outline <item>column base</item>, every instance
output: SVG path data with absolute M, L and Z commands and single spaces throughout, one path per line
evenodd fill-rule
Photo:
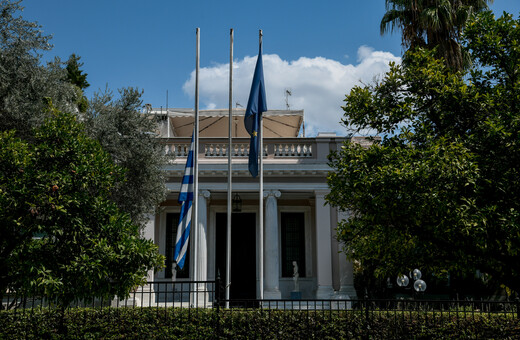
M 357 299 L 357 294 L 355 289 L 353 285 L 344 285 L 346 286 L 341 286 L 339 292 L 338 290 L 337 295 L 344 296 L 348 296 L 348 299 Z
M 278 289 L 275 289 L 271 290 L 264 290 L 264 299 L 281 299 L 281 293 Z
M 155 306 L 156 302 L 155 294 L 153 285 L 151 284 L 146 284 L 146 285 L 142 287 L 140 292 L 136 293 L 137 297 L 138 295 L 142 300 L 142 305 L 146 307 Z
M 318 286 L 318 288 L 316 292 L 316 299 L 331 299 L 334 293 L 332 286 Z
M 210 295 L 211 293 L 209 289 L 207 288 L 205 283 L 197 283 L 195 284 L 194 285 L 194 291 L 191 293 L 190 298 L 191 305 L 195 306 L 196 307 L 202 307 L 206 308 L 210 305 L 209 301 Z
M 141 301 L 139 298 L 135 297 L 130 297 L 127 299 L 120 299 L 120 298 L 116 296 L 111 302 L 111 307 L 141 307 L 142 305 Z

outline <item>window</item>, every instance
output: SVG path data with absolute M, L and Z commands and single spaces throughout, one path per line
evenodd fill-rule
M 166 218 L 166 259 L 165 278 L 172 278 L 172 271 L 173 263 L 175 263 L 174 259 L 175 243 L 176 239 L 180 213 L 167 213 Z M 188 244 L 188 247 L 184 266 L 182 270 L 177 269 L 176 278 L 189 278 L 190 256 L 190 248 Z
M 300 277 L 305 277 L 305 233 L 304 212 L 299 213 L 281 213 L 281 231 L 282 253 L 282 277 L 293 277 L 293 261 L 297 262 L 299 270 L 298 271 Z

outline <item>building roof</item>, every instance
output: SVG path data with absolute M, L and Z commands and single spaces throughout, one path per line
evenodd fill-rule
M 298 137 L 301 125 L 303 124 L 303 110 L 269 110 L 263 114 L 264 138 L 289 137 Z M 160 124 L 160 136 L 164 138 L 171 137 L 191 137 L 193 129 L 194 119 L 194 109 L 152 109 L 148 113 L 156 115 Z M 228 137 L 229 115 L 229 109 L 217 109 L 215 110 L 199 110 L 199 137 Z M 233 123 L 232 137 L 250 137 L 245 129 L 243 121 L 245 113 L 245 109 L 241 108 L 232 109 Z

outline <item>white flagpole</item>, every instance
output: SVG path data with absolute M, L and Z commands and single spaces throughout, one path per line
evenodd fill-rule
M 259 272 L 259 282 L 260 294 L 259 296 L 262 301 L 264 294 L 264 228 L 263 193 L 263 120 L 263 116 L 261 112 L 259 112 L 260 126 L 259 125 L 260 133 L 260 147 L 259 158 L 260 156 L 259 165 L 260 180 L 259 191 L 259 228 L 260 226 L 259 235 L 259 255 L 260 259 Z M 259 32 L 259 41 L 261 47 L 262 45 L 262 29 Z
M 226 263 L 225 292 L 226 303 L 224 307 L 229 308 L 231 268 L 231 232 L 232 224 L 231 226 L 232 216 L 232 91 L 233 69 L 233 30 L 231 27 L 230 32 L 230 56 L 229 79 L 229 125 L 228 148 L 228 181 L 227 204 L 227 234 Z
M 198 234 L 199 230 L 198 221 L 198 162 L 199 140 L 199 129 L 198 125 L 199 115 L 199 75 L 200 53 L 200 29 L 196 27 L 196 63 L 195 86 L 195 110 L 194 129 L 195 137 L 194 148 L 195 146 L 194 155 L 194 182 L 193 205 L 194 236 L 192 252 L 194 254 L 193 275 L 194 281 L 199 280 L 198 271 L 198 256 L 197 252 L 198 246 Z

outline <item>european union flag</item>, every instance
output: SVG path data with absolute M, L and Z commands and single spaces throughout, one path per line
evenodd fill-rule
M 263 74 L 262 51 L 262 47 L 260 44 L 259 51 L 252 84 L 244 119 L 244 124 L 247 131 L 251 135 L 249 154 L 249 161 L 248 165 L 250 173 L 255 178 L 258 174 L 258 151 L 260 148 L 258 134 L 259 133 L 261 114 L 267 110 L 264 80 Z

